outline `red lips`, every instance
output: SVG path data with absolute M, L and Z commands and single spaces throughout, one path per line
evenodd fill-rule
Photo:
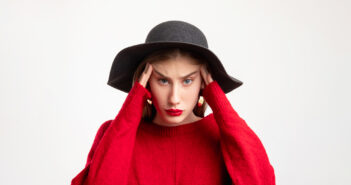
M 183 111 L 179 109 L 167 109 L 166 111 L 169 115 L 173 116 L 177 116 L 181 115 Z

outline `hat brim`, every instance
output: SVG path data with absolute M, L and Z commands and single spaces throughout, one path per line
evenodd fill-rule
M 109 78 L 107 84 L 115 88 L 124 92 L 128 93 L 132 87 L 133 76 L 136 69 L 140 63 L 145 57 L 154 52 L 161 49 L 170 48 L 181 48 L 195 52 L 205 57 L 209 65 L 213 79 L 217 81 L 217 82 L 225 93 L 227 93 L 237 88 L 243 84 L 243 82 L 229 75 L 218 58 L 213 52 L 206 48 L 196 45 L 188 43 L 180 42 L 155 42 L 151 43 L 147 43 L 131 46 L 124 49 L 119 52 L 116 56 L 113 62 L 110 72 Z

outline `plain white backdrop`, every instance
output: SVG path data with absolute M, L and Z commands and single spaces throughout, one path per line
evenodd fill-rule
M 104 121 L 115 118 L 127 94 L 112 88 L 107 83 L 110 68 L 115 55 L 123 48 L 136 44 L 143 43 L 149 30 L 158 23 L 169 20 L 181 20 L 189 22 L 200 28 L 206 35 L 210 48 L 220 58 L 228 73 L 244 82 L 242 86 L 227 95 L 234 108 L 260 138 L 275 170 L 277 184 L 287 185 L 326 184 L 348 184 L 351 180 L 351 128 L 350 107 L 351 34 L 350 18 L 351 2 L 346 0 L 308 0 L 286 1 L 274 0 L 256 1 L 190 1 L 180 0 L 176 1 L 154 0 L 145 1 L 39 0 L 26 1 L 12 0 L 1 0 L 0 5 L 0 80 L 1 84 L 0 109 L 0 184 L 5 185 L 57 185 L 68 184 L 84 167 L 88 153 L 98 128 Z

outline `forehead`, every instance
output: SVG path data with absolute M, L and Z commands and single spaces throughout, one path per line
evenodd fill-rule
M 195 69 L 200 67 L 200 63 L 195 59 L 190 57 L 184 56 L 178 56 L 176 57 L 164 60 L 160 60 L 153 62 L 153 66 L 156 68 L 191 68 Z
M 152 64 L 155 70 L 161 73 L 166 76 L 174 76 L 176 77 L 188 75 L 189 73 L 200 70 L 200 65 L 195 59 L 188 57 L 177 57 L 175 58 L 169 59 L 155 62 Z M 156 75 L 158 73 L 152 72 Z

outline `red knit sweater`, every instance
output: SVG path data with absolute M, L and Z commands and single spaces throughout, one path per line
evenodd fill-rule
M 263 145 L 260 140 L 233 108 L 217 82 L 213 81 L 203 89 L 203 96 L 211 108 L 213 112 L 202 119 L 188 124 L 171 127 L 161 126 L 141 120 L 142 112 L 146 99 L 151 97 L 150 92 L 139 83 L 135 82 L 116 118 L 102 124 L 97 133 L 93 144 L 88 156 L 86 166 L 77 176 L 72 179 L 71 185 L 176 185 L 221 185 L 225 184 L 246 185 L 275 185 L 275 175 Z

